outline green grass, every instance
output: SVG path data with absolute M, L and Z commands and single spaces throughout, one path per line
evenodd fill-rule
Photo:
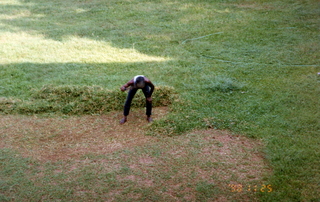
M 44 86 L 101 86 L 106 89 L 116 89 L 137 74 L 145 74 L 157 85 L 173 86 L 179 93 L 182 101 L 172 105 L 173 111 L 164 119 L 155 122 L 148 133 L 154 135 L 178 135 L 194 128 L 208 128 L 227 129 L 254 138 L 262 139 L 265 144 L 265 157 L 273 169 L 273 174 L 267 181 L 274 186 L 274 193 L 261 195 L 261 201 L 316 201 L 320 199 L 319 188 L 320 141 L 318 137 L 320 130 L 319 114 L 320 80 L 316 73 L 320 71 L 320 46 L 319 42 L 320 8 L 319 2 L 315 0 L 297 1 L 195 1 L 191 0 L 175 1 L 147 1 L 139 0 L 125 1 L 77 0 L 63 1 L 7 0 L 0 3 L 0 96 L 14 100 L 31 100 L 33 88 L 39 90 Z M 28 187 L 28 180 L 24 181 L 26 169 L 24 159 L 12 159 L 12 164 L 18 168 L 8 179 L 12 184 L 4 189 L 14 190 L 20 187 Z M 199 182 L 196 189 L 204 194 L 198 199 L 210 198 L 213 185 L 206 182 Z M 92 173 L 87 173 L 81 181 L 92 183 Z M 155 195 L 153 201 L 161 196 Z M 130 172 L 124 168 L 123 172 Z
M 70 115 L 97 114 L 104 114 L 111 111 L 122 110 L 123 108 L 123 100 L 126 100 L 127 94 L 120 91 L 119 89 L 115 90 L 111 90 L 105 89 L 99 86 L 70 86 L 67 85 L 63 86 L 44 86 L 40 89 L 32 89 L 31 99 L 27 100 L 15 100 L 11 98 L 4 98 L 0 100 L 0 112 L 7 114 L 26 114 L 30 115 L 35 114 L 66 114 Z M 153 95 L 154 100 L 153 103 L 153 107 L 167 106 L 178 100 L 177 94 L 172 87 L 162 86 L 157 86 Z M 143 93 L 138 93 L 133 100 L 132 107 L 140 108 L 145 106 L 145 98 Z

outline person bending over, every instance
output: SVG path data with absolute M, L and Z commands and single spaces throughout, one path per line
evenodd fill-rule
M 125 91 L 129 86 L 130 88 L 124 107 L 124 114 L 123 112 L 124 118 L 120 119 L 120 124 L 124 124 L 127 120 L 127 116 L 129 115 L 130 108 L 132 100 L 138 89 L 142 90 L 145 96 L 146 100 L 146 109 L 147 121 L 150 122 L 152 121 L 151 115 L 152 109 L 152 97 L 151 97 L 154 90 L 154 86 L 152 82 L 149 79 L 142 75 L 138 75 L 136 76 L 121 87 L 121 91 Z

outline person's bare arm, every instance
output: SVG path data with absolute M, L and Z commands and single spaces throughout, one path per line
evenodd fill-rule
M 134 79 L 132 79 L 129 81 L 120 88 L 122 90 L 120 91 L 125 91 L 129 86 L 133 85 L 134 81 Z
M 154 85 L 149 79 L 145 77 L 144 80 L 145 78 L 145 83 L 147 83 L 150 87 L 151 88 L 149 96 L 147 99 L 147 100 L 151 102 L 152 100 L 151 96 L 152 96 L 154 89 Z

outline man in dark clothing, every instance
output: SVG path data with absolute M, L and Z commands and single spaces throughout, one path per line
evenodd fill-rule
M 154 90 L 154 86 L 152 82 L 149 79 L 142 75 L 137 75 L 120 88 L 122 92 L 123 91 L 124 91 L 130 86 L 131 86 L 124 106 L 124 118 L 120 120 L 120 124 L 124 124 L 127 120 L 127 116 L 129 115 L 130 108 L 132 100 L 138 89 L 142 89 L 143 92 L 146 98 L 146 109 L 147 121 L 150 122 L 152 121 L 151 115 L 152 109 L 152 97 L 151 97 Z

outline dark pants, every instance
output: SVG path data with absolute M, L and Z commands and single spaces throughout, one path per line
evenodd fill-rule
M 136 88 L 131 88 L 128 93 L 127 99 L 126 100 L 124 108 L 124 116 L 130 115 L 129 114 L 130 108 L 132 100 L 136 93 L 138 89 Z M 151 115 L 152 109 L 152 103 L 146 100 L 146 115 L 149 116 Z M 146 85 L 142 90 L 146 98 L 149 97 L 150 97 L 150 87 Z

